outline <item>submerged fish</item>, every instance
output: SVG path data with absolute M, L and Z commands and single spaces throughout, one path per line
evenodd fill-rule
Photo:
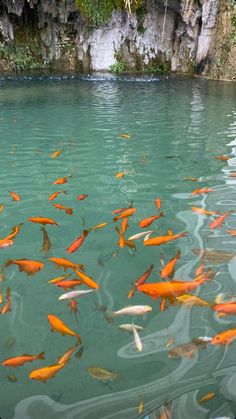
M 216 228 L 221 227 L 226 217 L 228 217 L 232 212 L 233 211 L 228 211 L 226 212 L 220 216 L 216 218 L 213 222 L 211 222 L 209 226 L 210 226 L 211 229 L 215 229 Z
M 9 193 L 12 197 L 12 200 L 15 201 L 20 201 L 21 200 L 21 196 L 15 192 L 9 191 Z
M 203 257 L 201 258 L 205 261 L 208 261 L 212 263 L 226 263 L 230 261 L 236 254 L 236 253 L 233 253 L 215 249 L 192 249 L 192 252 L 197 255 Z
M 16 264 L 18 267 L 20 272 L 25 272 L 28 276 L 32 276 L 34 275 L 44 267 L 44 263 L 39 261 L 32 260 L 26 259 L 20 259 L 18 260 L 8 260 L 5 265 L 7 267 L 13 264 Z
M 51 201 L 55 199 L 58 195 L 64 193 L 62 194 L 66 194 L 68 193 L 64 190 L 62 191 L 58 191 L 51 194 L 48 198 L 49 201 Z
M 225 345 L 227 346 L 233 342 L 236 338 L 236 328 L 232 328 L 234 329 L 229 329 L 218 334 L 213 337 L 212 338 L 210 343 L 213 345 Z
M 64 369 L 65 364 L 61 363 L 63 364 L 57 364 L 48 366 L 38 369 L 34 370 L 30 372 L 29 377 L 30 379 L 39 380 L 45 382 L 49 379 L 53 378 L 63 367 Z
M 183 237 L 185 237 L 189 234 L 187 232 L 183 232 L 175 235 L 157 236 L 144 241 L 144 245 L 147 246 L 159 246 L 170 242 Z
M 80 264 L 76 264 L 64 258 L 63 258 L 52 257 L 48 259 L 52 262 L 55 263 L 57 269 L 58 268 L 63 267 L 65 272 L 67 269 L 71 269 L 75 270 L 78 269 L 82 270 L 84 269 L 84 265 Z
M 43 235 L 43 241 L 41 249 L 41 251 L 48 252 L 51 247 L 51 243 L 47 232 L 45 227 L 43 225 L 40 230 L 42 231 Z
M 91 367 L 87 368 L 88 373 L 94 378 L 103 382 L 116 380 L 115 379 L 118 377 L 118 374 L 107 370 L 100 367 L 98 367 L 94 366 L 96 367 Z
M 16 236 L 17 235 L 18 235 L 21 229 L 21 228 L 24 224 L 25 223 L 21 223 L 17 225 L 13 227 L 12 226 L 12 230 L 11 233 L 7 235 L 4 239 L 5 240 L 11 240 L 15 238 Z
M 51 330 L 52 332 L 55 330 L 62 334 L 63 336 L 68 335 L 72 336 L 77 338 L 79 344 L 81 343 L 81 339 L 79 335 L 69 328 L 57 317 L 55 315 L 49 314 L 48 316 L 48 320 L 51 326 Z
M 202 341 L 204 340 L 199 339 L 195 338 L 197 339 L 192 339 L 191 342 L 186 343 L 178 346 L 169 351 L 169 355 L 168 353 L 169 358 L 175 358 L 190 357 L 190 358 L 194 356 L 198 350 L 198 348 L 205 349 L 207 346 L 207 342 Z
M 138 325 L 131 323 L 133 324 L 122 324 L 117 327 L 120 328 L 120 329 L 132 334 L 133 332 L 133 327 L 138 331 L 144 330 L 144 328 Z
M 142 342 L 139 335 L 137 330 L 134 324 L 132 322 L 132 331 L 133 333 L 135 346 L 138 351 L 141 352 L 143 347 Z
M 2 363 L 3 366 L 11 367 L 15 368 L 23 365 L 26 363 L 34 361 L 34 360 L 45 359 L 45 352 L 41 352 L 40 354 L 36 355 L 31 355 L 25 354 L 4 360 Z
M 63 294 L 57 299 L 61 300 L 77 298 L 85 295 L 94 291 L 93 289 L 91 290 L 77 290 L 69 292 L 65 294 Z
M 68 179 L 72 177 L 71 175 L 69 176 L 60 178 L 53 182 L 53 184 L 63 184 L 68 182 Z
M 14 382 L 14 383 L 18 381 L 17 377 L 15 376 L 17 375 L 11 374 L 7 375 L 6 377 L 10 382 Z
M 0 204 L 0 214 L 4 211 L 5 205 L 4 204 Z
M 58 149 L 58 150 L 51 154 L 51 158 L 53 159 L 57 157 L 61 154 L 62 150 L 63 149 Z
M 73 215 L 73 208 L 66 207 L 60 204 L 54 203 L 53 205 L 56 209 L 63 210 L 64 210 L 67 215 Z
M 28 221 L 36 223 L 39 223 L 43 225 L 47 225 L 46 224 L 59 226 L 59 224 L 50 218 L 42 217 L 32 217 L 28 218 Z
M 133 316 L 138 315 L 143 315 L 147 313 L 152 311 L 152 307 L 148 305 L 137 305 L 135 306 L 131 306 L 125 307 L 117 311 L 113 312 L 112 313 L 112 317 L 116 317 L 124 315 L 129 315 Z
M 198 399 L 198 403 L 202 403 L 213 399 L 216 395 L 216 393 L 212 392 L 210 392 L 208 393 L 199 400 Z
M 156 231 L 154 230 L 148 230 L 150 231 L 141 232 L 136 234 L 129 237 L 128 240 L 136 240 L 140 238 L 145 237 L 148 235 L 150 235 L 154 233 Z

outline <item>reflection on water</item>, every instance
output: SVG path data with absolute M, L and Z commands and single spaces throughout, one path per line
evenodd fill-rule
M 219 318 L 207 307 L 170 306 L 166 311 L 160 312 L 159 303 L 136 291 L 132 304 L 151 304 L 153 309 L 145 318 L 139 318 L 139 324 L 145 328 L 141 334 L 144 349 L 139 354 L 135 349 L 132 337 L 118 329 L 119 318 L 109 323 L 100 307 L 105 307 L 107 311 L 116 310 L 128 304 L 127 295 L 131 284 L 153 263 L 152 282 L 159 278 L 160 256 L 167 260 L 181 250 L 181 257 L 174 278 L 190 280 L 201 261 L 201 251 L 207 251 L 206 266 L 216 271 L 216 277 L 196 291 L 199 297 L 211 302 L 222 292 L 229 298 L 235 291 L 236 269 L 236 245 L 234 239 L 226 234 L 226 229 L 236 229 L 235 180 L 229 177 L 236 167 L 236 136 L 235 85 L 188 78 L 155 80 L 118 79 L 92 76 L 82 79 L 1 81 L 0 102 L 2 169 L 0 174 L 1 184 L 1 202 L 7 206 L 1 216 L 1 233 L 3 238 L 15 224 L 25 222 L 13 248 L 1 250 L 1 265 L 8 259 L 30 258 L 44 261 L 45 269 L 30 279 L 13 267 L 5 269 L 6 279 L 0 284 L 3 295 L 9 285 L 12 291 L 12 312 L 1 318 L 1 360 L 18 354 L 46 352 L 46 365 L 53 364 L 71 345 L 71 338 L 50 333 L 46 315 L 54 312 L 82 336 L 84 347 L 82 359 L 73 358 L 57 376 L 46 384 L 28 380 L 28 373 L 41 365 L 19 367 L 16 371 L 17 383 L 8 382 L 6 376 L 13 372 L 2 366 L 0 370 L 1 394 L 1 415 L 3 419 L 30 419 L 137 418 L 139 401 L 144 400 L 144 415 L 150 419 L 158 418 L 165 401 L 169 401 L 174 419 L 236 417 L 235 387 L 236 383 L 235 343 L 226 349 L 209 345 L 190 358 L 170 359 L 168 343 L 172 338 L 175 347 L 199 336 L 211 336 L 234 325 L 234 317 Z M 79 302 L 79 325 L 65 303 L 57 300 L 61 291 L 47 282 L 57 274 L 48 257 L 67 257 L 66 248 L 83 229 L 104 222 L 110 223 L 107 227 L 89 234 L 84 245 L 68 259 L 86 265 L 86 272 L 101 285 L 100 291 Z M 154 225 L 164 234 L 169 227 L 175 232 L 188 231 L 189 237 L 160 248 L 145 248 L 141 241 L 137 242 L 137 252 L 124 248 L 114 257 L 118 237 L 112 222 L 112 209 L 128 206 L 132 199 L 138 210 L 129 222 L 129 235 L 138 233 L 138 221 L 155 213 L 154 198 L 161 196 L 165 216 Z M 42 237 L 39 226 L 27 222 L 27 217 L 50 216 L 60 224 L 60 228 L 47 227 L 52 246 L 46 257 L 40 253 Z M 74 215 L 70 217 L 52 207 L 48 201 L 48 196 L 57 189 L 52 183 L 58 177 L 73 175 L 65 187 L 67 194 L 60 197 L 59 203 L 74 209 Z M 209 218 L 190 211 L 192 206 L 221 211 L 233 210 L 220 230 L 209 229 Z M 87 371 L 93 364 L 118 373 L 118 379 L 108 384 L 91 379 Z M 191 196 L 191 190 L 205 186 L 214 188 L 214 194 Z M 22 201 L 15 203 L 8 198 L 7 190 L 13 190 L 22 195 Z M 217 397 L 204 404 L 199 404 L 198 400 L 209 392 L 215 392 Z M 214 156 L 228 153 L 231 158 L 226 162 L 217 161 Z M 61 155 L 53 161 L 49 155 L 59 148 L 63 148 Z M 114 177 L 116 172 L 126 172 L 125 178 L 119 180 Z M 88 198 L 80 202 L 75 198 L 80 194 L 88 194 Z M 189 176 L 198 178 L 198 183 L 182 180 Z M 14 337 L 14 343 L 10 348 L 7 344 L 9 337 Z M 123 133 L 129 133 L 129 140 L 118 136 Z

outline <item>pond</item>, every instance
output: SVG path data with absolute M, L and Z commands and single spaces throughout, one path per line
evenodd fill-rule
M 23 223 L 11 246 L 0 248 L 2 309 L 8 301 L 5 294 L 10 292 L 11 309 L 0 316 L 1 335 L 0 344 L 1 361 L 25 354 L 36 355 L 45 351 L 45 357 L 15 368 L 0 365 L 0 418 L 5 419 L 59 419 L 160 417 L 164 404 L 168 401 L 174 419 L 236 417 L 236 343 L 221 346 L 208 344 L 187 357 L 169 358 L 169 350 L 201 336 L 211 337 L 235 326 L 235 316 L 217 316 L 212 307 L 216 298 L 222 293 L 224 301 L 229 301 L 235 293 L 236 267 L 236 238 L 226 232 L 236 228 L 236 179 L 230 175 L 236 170 L 236 85 L 188 77 L 150 78 L 110 78 L 96 76 L 72 78 L 25 78 L 0 80 L 1 196 L 1 240 L 9 235 L 13 227 Z M 216 275 L 193 291 L 194 295 L 210 303 L 205 306 L 167 303 L 166 310 L 160 311 L 160 302 L 137 290 L 131 300 L 127 296 L 135 281 L 153 264 L 153 269 L 146 283 L 159 282 L 161 269 L 180 249 L 181 255 L 176 265 L 175 279 L 190 281 L 194 279 L 196 270 L 202 262 L 200 250 L 209 250 L 204 269 L 212 268 Z M 100 285 L 98 289 L 76 300 L 78 313 L 72 313 L 68 300 L 58 300 L 64 290 L 48 281 L 71 272 L 71 279 L 79 279 L 73 270 L 56 269 L 50 258 L 65 258 L 76 264 L 83 264 L 85 273 Z M 187 231 L 188 235 L 161 246 L 144 246 L 143 238 L 134 241 L 136 248 L 119 247 L 116 227 L 120 228 L 119 220 L 113 223 L 113 210 L 132 206 L 137 210 L 130 218 L 125 239 L 144 230 L 154 229 L 153 236 L 165 235 L 169 228 L 176 234 Z M 56 316 L 81 337 L 83 348 L 75 347 L 71 358 L 55 376 L 46 382 L 29 378 L 30 371 L 59 363 L 58 359 L 77 342 L 74 337 L 51 331 L 48 314 Z M 113 312 L 129 305 L 149 305 L 153 310 L 142 316 L 113 317 Z M 139 334 L 143 347 L 140 352 L 136 348 L 133 335 L 118 328 L 121 324 L 134 322 L 144 328 Z M 45 225 L 51 245 L 49 250 L 42 250 L 43 235 L 42 224 L 28 221 L 33 217 L 48 217 L 60 225 Z M 209 224 L 218 217 L 193 212 L 192 207 L 221 212 L 231 211 L 220 227 L 212 229 Z M 14 261 L 25 259 L 43 262 L 43 268 L 34 275 L 27 275 Z M 139 227 L 139 221 L 160 213 L 154 202 L 160 196 L 163 215 L 145 229 Z M 109 380 L 96 379 L 89 371 L 91 367 L 99 367 L 115 374 Z M 68 248 L 84 231 L 90 230 L 82 245 L 72 253 L 67 252 Z M 214 192 L 193 195 L 192 190 L 210 187 Z M 208 393 L 216 393 L 209 401 L 198 403 Z M 56 191 L 64 191 L 51 202 L 47 198 Z M 53 184 L 57 179 L 68 177 L 65 184 Z M 14 201 L 8 191 L 16 193 L 22 199 Z M 73 214 L 61 208 L 55 208 L 54 203 L 73 210 Z M 214 158 L 222 155 L 230 156 L 227 161 Z M 78 289 L 90 289 L 83 283 Z M 58 150 L 57 157 L 51 157 Z M 93 226 L 102 227 L 89 230 Z

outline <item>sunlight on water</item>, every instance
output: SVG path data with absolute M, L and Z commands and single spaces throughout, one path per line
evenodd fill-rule
M 13 226 L 24 223 L 12 247 L 0 249 L 1 265 L 10 259 L 34 259 L 45 263 L 44 269 L 32 277 L 20 272 L 15 264 L 1 270 L 4 279 L 0 284 L 0 290 L 5 298 L 8 286 L 11 290 L 11 311 L 0 316 L 1 328 L 0 350 L 1 361 L 22 354 L 38 354 L 45 350 L 45 361 L 38 360 L 15 369 L 2 365 L 0 369 L 1 396 L 0 415 L 2 419 L 32 419 L 137 418 L 140 400 L 144 401 L 143 417 L 154 419 L 161 413 L 165 401 L 169 401 L 174 419 L 236 417 L 236 379 L 235 343 L 228 347 L 209 345 L 203 350 L 197 350 L 194 356 L 172 359 L 168 357 L 169 350 L 200 336 L 213 336 L 235 325 L 234 316 L 220 317 L 209 307 L 169 305 L 162 313 L 158 302 L 137 291 L 131 301 L 126 297 L 132 285 L 153 263 L 154 268 L 148 282 L 158 281 L 162 258 L 166 262 L 181 249 L 181 257 L 177 264 L 175 279 L 190 281 L 201 262 L 200 250 L 209 252 L 206 265 L 216 272 L 214 279 L 202 285 L 194 294 L 211 303 L 222 292 L 228 301 L 235 292 L 236 270 L 236 239 L 227 234 L 225 230 L 236 229 L 236 179 L 229 175 L 236 170 L 236 85 L 189 78 L 143 79 L 87 76 L 80 78 L 0 79 L 1 201 L 6 206 L 1 214 L 1 238 L 7 237 Z M 130 219 L 126 238 L 140 232 L 139 221 L 158 212 L 153 201 L 160 196 L 165 216 L 148 227 L 156 229 L 155 235 L 165 235 L 169 227 L 176 233 L 187 231 L 189 236 L 160 247 L 145 247 L 142 240 L 136 241 L 137 250 L 117 247 L 118 235 L 112 221 L 112 211 L 133 204 L 137 211 Z M 100 285 L 100 289 L 79 299 L 78 324 L 66 301 L 57 300 L 64 291 L 47 281 L 65 273 L 49 261 L 50 257 L 67 258 L 74 263 L 84 263 L 86 273 Z M 28 379 L 32 370 L 57 363 L 59 357 L 76 343 L 73 337 L 50 332 L 47 314 L 55 314 L 81 336 L 85 348 L 81 358 L 72 357 L 69 363 L 48 383 Z M 144 316 L 114 318 L 112 322 L 108 321 L 110 313 L 130 304 L 152 305 L 152 312 Z M 191 211 L 193 206 L 213 211 L 232 211 L 221 228 L 213 230 L 208 226 L 214 219 Z M 43 238 L 40 224 L 28 222 L 28 217 L 51 217 L 60 226 L 45 226 L 52 246 L 47 253 L 41 251 Z M 140 334 L 144 348 L 140 353 L 135 348 L 132 335 L 119 329 L 117 325 L 133 321 L 145 328 Z M 101 223 L 109 223 L 105 227 L 89 233 L 83 245 L 72 255 L 65 250 L 84 230 Z M 118 374 L 116 380 L 105 383 L 91 377 L 86 369 L 97 366 Z M 202 187 L 214 188 L 214 193 L 193 196 L 190 191 Z M 54 202 L 73 209 L 73 216 L 53 207 Z M 210 392 L 217 393 L 213 399 L 201 404 L 197 401 Z M 55 179 L 71 176 L 66 184 L 54 185 Z M 20 201 L 13 201 L 7 191 L 14 191 L 22 197 Z M 66 191 L 50 202 L 48 196 L 58 190 Z M 216 155 L 230 155 L 228 162 L 215 159 Z M 61 148 L 61 154 L 53 160 L 49 155 Z M 89 194 L 85 200 L 76 199 L 79 194 Z M 187 181 L 186 177 L 197 177 L 199 182 Z M 126 175 L 120 179 L 114 177 L 119 171 Z M 219 251 L 215 259 L 210 253 L 212 249 Z

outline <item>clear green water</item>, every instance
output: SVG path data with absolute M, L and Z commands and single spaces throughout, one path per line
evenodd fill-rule
M 131 302 L 126 298 L 131 282 L 137 279 L 152 262 L 155 266 L 149 283 L 159 278 L 161 253 L 167 261 L 180 248 L 182 255 L 177 267 L 176 278 L 192 279 L 200 258 L 191 251 L 197 248 L 214 248 L 236 253 L 236 241 L 225 234 L 226 228 L 236 228 L 235 211 L 220 230 L 210 231 L 208 218 L 192 213 L 191 206 L 203 206 L 212 210 L 236 210 L 235 179 L 229 180 L 229 172 L 235 170 L 236 106 L 236 85 L 189 78 L 175 78 L 147 83 L 139 80 L 25 80 L 0 82 L 0 100 L 1 200 L 6 206 L 1 216 L 1 237 L 5 237 L 15 224 L 24 223 L 13 247 L 0 250 L 1 264 L 8 259 L 31 258 L 45 262 L 44 270 L 32 277 L 28 277 L 13 265 L 4 270 L 5 279 L 0 285 L 3 295 L 9 286 L 12 291 L 12 311 L 0 317 L 1 336 L 0 341 L 1 360 L 25 353 L 36 354 L 45 350 L 47 358 L 15 369 L 0 366 L 0 418 L 28 419 L 137 418 L 139 399 L 144 399 L 144 414 L 152 418 L 166 399 L 171 402 L 173 419 L 231 417 L 236 416 L 236 380 L 235 343 L 228 348 L 209 346 L 192 358 L 169 359 L 166 344 L 170 336 L 174 337 L 176 346 L 199 336 L 211 336 L 235 325 L 235 317 L 217 318 L 209 308 L 172 306 L 160 313 L 159 303 L 138 292 Z M 143 218 L 155 214 L 154 198 L 161 196 L 165 216 L 154 224 L 162 234 L 170 227 L 176 232 L 189 231 L 189 237 L 158 248 L 144 247 L 142 241 L 138 241 L 136 254 L 125 247 L 114 257 L 118 236 L 112 222 L 112 210 L 127 206 L 132 199 L 137 212 L 130 220 L 127 237 L 140 231 L 137 223 Z M 87 273 L 100 284 L 100 292 L 79 299 L 79 325 L 66 302 L 58 301 L 61 291 L 47 281 L 63 273 L 47 260 L 50 256 L 67 257 L 74 262 L 83 263 Z M 56 315 L 82 336 L 85 352 L 80 360 L 73 357 L 61 372 L 46 384 L 29 380 L 28 375 L 31 370 L 53 364 L 75 341 L 73 337 L 51 333 L 47 318 L 48 313 Z M 144 326 L 142 353 L 137 353 L 131 336 L 119 330 L 117 325 L 133 320 L 127 317 L 117 319 L 111 324 L 106 321 L 103 313 L 95 308 L 97 304 L 107 305 L 108 310 L 116 310 L 129 304 L 150 304 L 154 310 L 144 318 L 132 318 L 135 322 Z M 233 258 L 229 263 L 213 265 L 218 274 L 212 282 L 201 287 L 198 295 L 212 302 L 220 292 L 235 293 L 236 268 Z M 52 217 L 61 227 L 48 226 L 47 230 L 52 246 L 47 255 L 41 254 L 42 236 L 39 225 L 28 222 L 27 218 L 35 216 Z M 70 256 L 66 252 L 67 247 L 85 228 L 107 221 L 109 226 L 90 234 L 82 247 Z M 86 368 L 96 365 L 118 373 L 118 379 L 108 384 L 92 379 Z M 190 199 L 190 192 L 198 186 L 182 179 L 189 176 L 200 177 L 200 186 L 214 187 L 215 193 Z M 49 194 L 60 189 L 67 191 L 67 195 L 61 195 L 55 202 L 74 208 L 74 216 L 69 216 L 53 207 L 48 201 Z M 201 405 L 196 401 L 211 390 L 217 394 L 213 400 Z M 51 183 L 58 178 L 73 175 L 67 184 L 56 186 Z M 22 195 L 21 202 L 13 202 L 8 194 L 9 189 Z M 220 154 L 230 154 L 232 158 L 227 162 L 219 162 L 213 157 Z M 64 149 L 59 157 L 52 160 L 49 155 L 59 148 Z M 83 192 L 90 196 L 80 203 L 75 197 Z M 10 374 L 16 374 L 18 381 L 14 383 L 5 378 Z M 123 179 L 116 179 L 115 174 L 121 171 L 128 171 Z M 16 340 L 10 349 L 6 343 L 12 335 Z M 131 139 L 118 138 L 119 133 L 130 133 Z

